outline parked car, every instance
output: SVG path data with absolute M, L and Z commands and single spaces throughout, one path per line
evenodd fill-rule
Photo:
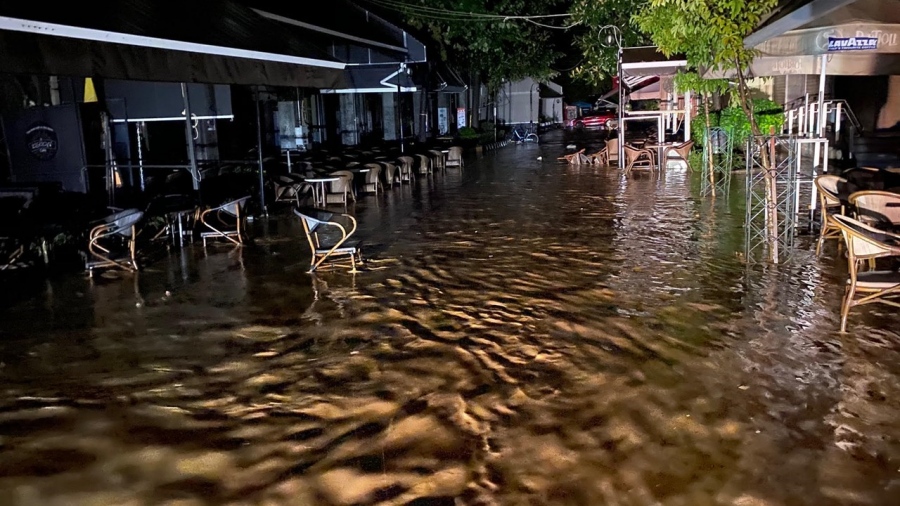
M 574 128 L 603 128 L 610 129 L 615 128 L 618 118 L 618 113 L 614 110 L 600 110 L 598 111 L 594 111 L 582 117 L 577 119 L 573 123 Z

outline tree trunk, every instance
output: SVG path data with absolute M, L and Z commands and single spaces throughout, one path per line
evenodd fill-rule
M 469 88 L 471 91 L 471 102 L 469 112 L 471 120 L 467 126 L 477 129 L 479 122 L 479 118 L 481 98 L 481 85 L 479 77 L 476 72 L 470 72 L 469 77 Z
M 707 154 L 707 158 L 711 196 L 715 199 L 716 193 L 713 157 L 714 152 L 712 144 L 712 140 L 710 134 L 711 124 L 709 110 L 709 94 L 705 93 L 701 93 L 701 98 L 704 104 L 704 108 L 706 131 L 706 138 L 704 143 Z

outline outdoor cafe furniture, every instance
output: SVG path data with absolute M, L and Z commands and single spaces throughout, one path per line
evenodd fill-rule
M 423 154 L 418 154 L 414 156 L 418 159 L 418 169 L 420 174 L 433 174 L 431 160 L 430 156 Z
M 443 151 L 439 150 L 429 150 L 428 153 L 432 160 L 432 166 L 436 169 L 441 170 L 445 169 L 445 155 Z
M 689 160 L 689 155 L 695 142 L 691 140 L 683 143 L 664 145 L 661 161 L 661 166 L 665 168 L 670 158 L 670 153 L 675 154 L 674 158 L 683 160 L 689 170 L 692 170 Z
M 878 302 L 900 308 L 900 304 L 894 299 L 900 296 L 900 272 L 893 270 L 859 270 L 867 259 L 871 266 L 877 258 L 900 257 L 900 235 L 888 233 L 869 226 L 859 221 L 843 215 L 834 215 L 832 218 L 842 233 L 847 248 L 848 268 L 849 274 L 841 310 L 841 332 L 845 332 L 850 309 L 856 306 Z
M 379 163 L 383 166 L 385 175 L 385 181 L 389 187 L 393 187 L 395 182 L 399 185 L 401 184 L 398 168 L 395 164 L 389 162 L 383 161 Z
M 170 194 L 168 195 L 161 195 L 153 199 L 145 210 L 145 215 L 149 219 L 153 217 L 162 217 L 165 224 L 152 239 L 157 239 L 166 234 L 172 242 L 183 246 L 185 236 L 193 241 L 193 227 L 197 212 L 197 203 L 196 196 L 192 194 Z
M 406 182 L 411 183 L 414 176 L 413 171 L 414 159 L 409 156 L 401 156 L 397 158 L 400 173 L 400 177 L 401 183 Z
M 306 178 L 305 181 L 312 185 L 313 193 L 313 199 L 316 206 L 326 206 L 326 199 L 327 191 L 326 184 L 332 183 L 338 181 L 340 178 L 336 176 L 329 175 L 327 176 L 319 176 L 312 178 Z
M 275 194 L 274 199 L 277 202 L 291 202 L 299 206 L 301 197 L 312 191 L 312 187 L 302 178 L 292 174 L 287 175 L 278 175 L 272 178 L 272 182 Z
M 893 231 L 897 231 L 900 226 L 900 194 L 885 191 L 871 190 L 863 190 L 849 195 L 849 201 L 856 209 L 856 219 L 877 228 Z
M 293 213 L 301 219 L 305 234 L 311 250 L 310 273 L 320 268 L 342 266 L 349 267 L 351 272 L 357 272 L 357 265 L 362 263 L 362 255 L 359 241 L 351 240 L 357 228 L 357 220 L 348 214 L 330 212 L 325 210 L 312 208 L 295 208 Z
M 383 193 L 383 187 L 381 183 L 380 175 L 382 168 L 380 164 L 374 163 L 369 163 L 364 166 L 369 171 L 365 173 L 365 183 L 363 187 L 364 192 L 377 194 L 380 189 Z
M 94 270 L 100 268 L 113 267 L 132 272 L 138 271 L 138 264 L 136 258 L 136 225 L 144 216 L 143 210 L 135 209 L 125 209 L 106 216 L 102 221 L 90 230 L 88 240 L 88 251 L 90 258 L 86 263 L 85 267 L 91 277 Z
M 607 166 L 609 165 L 609 154 L 608 147 L 604 147 L 598 151 L 588 156 L 592 163 Z
M 200 213 L 199 221 L 203 229 L 200 234 L 205 248 L 207 244 L 207 239 L 223 239 L 239 246 L 243 244 L 245 232 L 245 208 L 250 196 L 245 196 L 205 210 Z
M 348 170 L 341 170 L 330 173 L 333 180 L 328 184 L 328 190 L 324 196 L 324 202 L 326 205 L 331 204 L 343 204 L 345 207 L 351 199 L 355 201 L 355 192 L 353 187 L 354 173 Z
M 445 163 L 446 167 L 464 167 L 463 154 L 463 148 L 460 146 L 451 146 L 448 151 L 447 158 Z
M 843 178 L 835 175 L 821 175 L 816 178 L 814 182 L 819 195 L 821 221 L 819 238 L 817 242 L 816 253 L 817 256 L 821 254 L 821 250 L 825 240 L 835 238 L 840 239 L 842 236 L 841 230 L 834 221 L 830 219 L 831 215 L 838 214 L 845 215 L 845 207 L 838 194 L 838 185 L 847 181 Z
M 624 147 L 625 158 L 626 164 L 625 171 L 626 175 L 636 168 L 647 169 L 653 171 L 656 167 L 653 152 L 652 150 L 643 148 L 637 148 L 626 144 Z
M 608 157 L 608 163 L 612 165 L 613 163 L 618 164 L 619 156 L 619 144 L 618 137 L 614 137 L 607 139 L 605 147 L 607 151 Z

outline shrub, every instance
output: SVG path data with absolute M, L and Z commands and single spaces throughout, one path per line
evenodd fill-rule
M 710 126 L 720 126 L 734 133 L 734 146 L 742 149 L 751 133 L 750 123 L 747 116 L 739 105 L 735 105 L 726 108 L 718 113 L 710 113 Z M 774 127 L 776 133 L 780 132 L 784 121 L 784 113 L 782 107 L 770 99 L 756 99 L 752 101 L 754 115 L 761 132 L 768 133 L 770 127 Z M 693 120 L 691 125 L 692 137 L 697 145 L 703 145 L 703 134 L 706 126 L 704 117 L 702 113 Z
M 479 135 L 477 131 L 473 128 L 468 126 L 459 129 L 458 134 L 461 139 L 476 139 Z

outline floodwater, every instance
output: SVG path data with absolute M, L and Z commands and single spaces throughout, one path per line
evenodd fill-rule
M 743 213 L 739 176 L 728 198 L 699 198 L 698 175 L 673 170 L 660 179 L 592 166 L 571 167 L 555 161 L 569 141 L 558 132 L 545 135 L 543 145 L 512 145 L 467 162 L 466 168 L 361 200 L 354 208 L 371 261 L 371 272 L 307 274 L 308 256 L 298 223 L 282 212 L 256 224 L 255 243 L 242 249 L 196 245 L 147 266 L 138 276 L 53 278 L 39 294 L 0 311 L 0 505 L 280 504 L 315 505 L 896 505 L 900 495 L 900 317 L 890 310 L 872 306 L 852 311 L 849 334 L 838 333 L 838 309 L 846 269 L 833 241 L 816 260 L 810 237 L 800 237 L 791 264 L 772 269 L 742 263 Z

